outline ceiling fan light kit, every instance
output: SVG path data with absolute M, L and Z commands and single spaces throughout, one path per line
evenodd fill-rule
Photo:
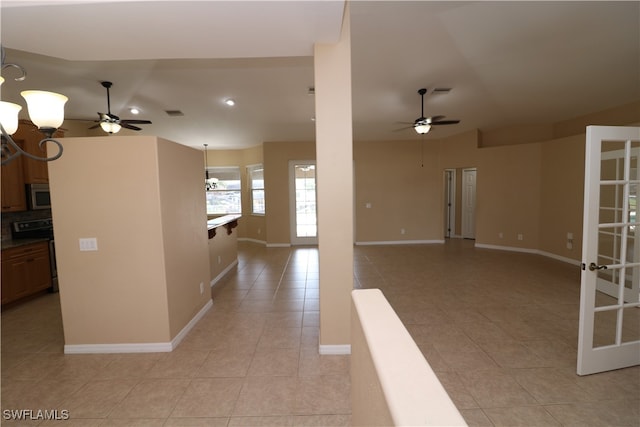
M 442 120 L 446 116 L 439 115 L 435 116 L 425 117 L 424 112 L 424 96 L 427 92 L 427 88 L 420 88 L 417 93 L 421 96 L 421 116 L 414 121 L 411 126 L 417 134 L 423 135 L 428 133 L 434 125 L 445 125 L 456 124 L 460 122 L 460 120 Z M 435 89 L 431 93 L 448 93 L 451 89 L 449 88 L 439 90 Z
M 52 161 L 57 159 L 62 155 L 63 145 L 52 137 L 55 132 L 64 120 L 64 105 L 69 100 L 66 96 L 52 92 L 30 90 L 20 92 L 27 103 L 29 115 L 31 120 L 45 137 L 39 143 L 39 147 L 44 150 L 45 143 L 49 141 L 55 144 L 58 150 L 55 155 L 48 157 L 41 157 L 28 153 L 15 143 L 11 136 L 18 130 L 18 114 L 22 108 L 19 104 L 0 101 L 0 127 L 2 144 L 1 149 L 2 165 L 8 164 L 16 158 L 23 155 L 34 160 L 43 161 Z M 9 68 L 14 68 L 20 71 L 21 75 L 13 80 L 22 82 L 26 77 L 26 71 L 18 64 L 4 64 L 5 55 L 4 50 L 0 45 L 0 61 L 2 70 Z M 4 78 L 0 77 L 0 86 L 4 82 Z
M 100 81 L 101 85 L 107 90 L 107 114 L 98 112 L 99 120 L 95 121 L 99 124 L 90 127 L 89 129 L 93 129 L 99 127 L 109 134 L 114 134 L 118 132 L 123 128 L 138 131 L 143 130 L 133 124 L 151 124 L 152 122 L 148 120 L 135 120 L 121 119 L 117 116 L 111 113 L 110 106 L 110 89 L 114 83 L 107 81 Z M 138 112 L 139 109 L 135 108 Z

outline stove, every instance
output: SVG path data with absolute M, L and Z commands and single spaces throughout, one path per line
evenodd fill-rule
M 45 218 L 43 219 L 17 221 L 11 224 L 12 239 L 42 238 L 53 239 L 53 224 L 51 218 Z

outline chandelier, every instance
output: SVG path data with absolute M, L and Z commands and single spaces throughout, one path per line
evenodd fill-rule
M 66 96 L 50 92 L 34 90 L 21 91 L 22 97 L 26 100 L 29 116 L 31 120 L 45 137 L 39 143 L 39 148 L 43 151 L 47 142 L 51 142 L 57 146 L 57 153 L 49 157 L 41 157 L 24 151 L 11 137 L 18 129 L 18 114 L 22 108 L 20 105 L 8 102 L 0 101 L 1 159 L 1 164 L 6 165 L 21 155 L 39 161 L 52 161 L 57 159 L 62 155 L 63 147 L 61 143 L 53 138 L 53 134 L 60 126 L 64 120 L 64 104 L 69 100 Z M 2 70 L 9 68 L 17 69 L 20 75 L 13 80 L 22 82 L 26 77 L 26 70 L 18 64 L 5 64 L 5 54 L 4 49 L 0 44 L 1 66 Z M 5 79 L 0 77 L 0 87 Z

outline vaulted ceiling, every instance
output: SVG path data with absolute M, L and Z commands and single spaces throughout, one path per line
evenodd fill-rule
M 341 1 L 165 1 L 89 0 L 59 1 L 1 0 L 1 41 L 6 51 L 6 62 L 22 64 L 29 74 L 24 82 L 11 81 L 13 69 L 3 70 L 2 99 L 24 104 L 18 93 L 25 89 L 42 89 L 67 94 L 66 117 L 87 122 L 67 121 L 64 126 L 92 126 L 98 112 L 106 112 L 106 92 L 99 81 L 112 81 L 111 111 L 124 119 L 139 118 L 152 120 L 139 134 L 156 135 L 191 146 L 227 149 L 254 146 L 266 141 L 314 141 L 314 97 L 307 92 L 314 86 L 313 51 L 314 43 L 333 43 L 339 39 L 345 3 Z M 582 1 L 555 2 L 350 1 L 354 140 L 401 140 L 418 138 L 412 129 L 398 130 L 421 115 L 418 89 L 426 87 L 425 114 L 462 120 L 456 125 L 434 127 L 426 138 L 437 138 L 474 129 L 488 130 L 521 125 L 548 124 L 640 100 L 640 2 Z M 142 109 L 139 117 L 132 116 L 126 109 L 132 105 Z M 431 93 L 434 88 L 452 88 L 447 94 Z M 167 110 L 180 110 L 184 116 L 168 116 Z M 223 104 L 228 97 L 236 101 L 234 108 Z

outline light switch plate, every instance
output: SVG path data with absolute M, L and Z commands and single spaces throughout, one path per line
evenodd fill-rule
M 97 251 L 98 249 L 97 243 L 97 239 L 95 238 L 80 238 L 79 241 L 79 245 L 80 251 Z

